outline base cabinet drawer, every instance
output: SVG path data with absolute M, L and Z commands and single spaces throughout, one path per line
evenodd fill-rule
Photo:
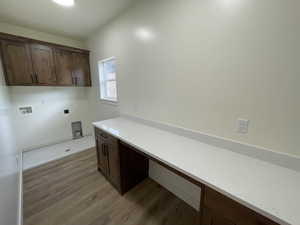
M 203 188 L 204 193 L 203 206 L 201 218 L 202 225 L 280 225 L 246 207 L 235 201 L 212 189 L 208 187 Z

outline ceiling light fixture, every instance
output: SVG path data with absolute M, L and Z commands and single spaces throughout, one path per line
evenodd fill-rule
M 74 0 L 51 0 L 54 2 L 63 6 L 70 7 L 74 5 Z

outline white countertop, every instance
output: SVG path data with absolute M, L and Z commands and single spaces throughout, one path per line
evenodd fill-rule
M 185 137 L 124 118 L 121 117 L 117 118 L 93 123 L 93 125 L 107 132 L 121 140 L 135 147 L 145 153 L 161 161 L 200 182 L 207 185 L 278 223 L 285 225 L 300 225 L 300 172 L 282 167 L 224 149 L 206 144 L 190 138 Z

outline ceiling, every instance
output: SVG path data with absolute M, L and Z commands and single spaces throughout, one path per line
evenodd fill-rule
M 75 39 L 82 40 L 86 39 L 91 34 L 97 30 L 100 26 L 104 24 L 127 8 L 135 0 L 75 0 L 75 6 L 69 8 L 58 5 L 51 0 L 0 0 L 0 22 L 4 22 L 42 31 L 61 35 Z

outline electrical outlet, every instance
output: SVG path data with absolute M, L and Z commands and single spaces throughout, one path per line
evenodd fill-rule
M 32 108 L 33 107 L 29 106 L 27 107 L 20 107 L 19 110 L 22 115 L 26 115 L 31 114 L 33 113 Z
M 249 123 L 250 121 L 246 119 L 238 119 L 238 123 L 237 132 L 243 134 L 244 134 L 248 133 L 249 125 Z

